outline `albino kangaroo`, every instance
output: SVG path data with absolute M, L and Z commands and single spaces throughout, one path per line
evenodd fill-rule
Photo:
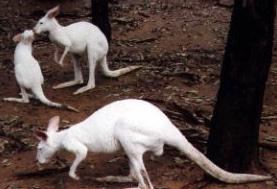
M 42 85 L 44 80 L 38 61 L 33 57 L 32 52 L 32 43 L 34 39 L 34 34 L 32 30 L 27 30 L 13 37 L 13 40 L 18 43 L 16 47 L 14 55 L 15 75 L 17 82 L 19 85 L 21 90 L 21 94 L 22 98 L 4 98 L 3 101 L 13 101 L 23 103 L 29 103 L 29 97 L 33 97 L 33 95 L 27 93 L 25 89 L 30 89 L 36 98 L 40 100 L 43 103 L 47 105 L 52 107 L 65 108 L 74 111 L 78 111 L 78 110 L 68 105 L 64 105 L 48 100 L 45 96 L 42 89 Z
M 75 173 L 77 167 L 81 161 L 85 159 L 88 151 L 106 153 L 112 153 L 122 149 L 124 150 L 129 159 L 130 171 L 130 175 L 125 177 L 121 176 L 110 176 L 97 179 L 100 181 L 115 181 L 119 182 L 130 181 L 133 179 L 137 180 L 141 189 L 153 189 L 150 179 L 143 162 L 143 155 L 146 151 L 150 151 L 157 155 L 163 155 L 163 146 L 166 144 L 175 147 L 185 154 L 188 158 L 194 162 L 209 174 L 223 182 L 232 183 L 240 183 L 262 181 L 271 179 L 271 176 L 264 176 L 248 174 L 236 174 L 225 171 L 214 164 L 188 142 L 186 138 L 181 133 L 172 123 L 165 114 L 153 105 L 145 101 L 132 99 L 128 99 L 114 102 L 98 110 L 85 120 L 65 130 L 58 131 L 59 123 L 59 117 L 57 116 L 50 119 L 47 131 L 45 132 L 38 131 L 37 135 L 40 140 L 37 149 L 37 159 L 40 163 L 44 163 L 48 162 L 55 152 L 63 148 L 74 153 L 76 157 L 69 171 L 69 176 L 75 179 L 79 179 Z
M 78 55 L 82 54 L 87 51 L 89 70 L 89 77 L 87 85 L 77 90 L 74 94 L 78 94 L 94 88 L 95 86 L 95 69 L 97 62 L 101 65 L 104 75 L 110 77 L 118 77 L 124 74 L 132 71 L 141 67 L 142 66 L 132 66 L 113 71 L 108 68 L 107 61 L 108 43 L 105 35 L 101 32 L 99 28 L 92 24 L 87 22 L 79 22 L 66 26 L 61 26 L 55 18 L 59 13 L 59 6 L 57 6 L 47 12 L 45 16 L 40 19 L 34 28 L 35 33 L 39 34 L 43 32 L 49 32 L 49 39 L 59 46 L 64 47 L 64 51 L 59 61 L 58 60 L 58 48 L 56 47 L 54 58 L 55 62 L 58 62 L 62 67 L 65 56 L 68 52 L 72 53 L 73 62 L 74 66 L 74 80 L 59 84 L 53 87 L 55 89 L 67 87 L 83 83 L 83 78 L 80 65 L 78 59 Z

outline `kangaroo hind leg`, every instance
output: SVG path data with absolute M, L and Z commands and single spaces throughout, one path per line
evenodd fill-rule
M 154 188 L 151 182 L 148 174 L 143 161 L 143 155 L 146 151 L 150 150 L 144 145 L 142 145 L 136 141 L 134 143 L 133 141 L 135 137 L 133 136 L 137 133 L 135 133 L 128 136 L 119 134 L 119 140 L 121 145 L 129 159 L 130 163 L 130 175 L 138 181 L 139 185 L 138 187 L 142 189 L 154 189 Z
M 57 89 L 69 87 L 80 84 L 84 83 L 83 82 L 83 77 L 81 69 L 80 61 L 78 55 L 72 55 L 72 59 L 74 68 L 74 80 L 65 82 L 54 86 L 53 89 Z
M 92 89 L 95 87 L 95 71 L 96 65 L 98 60 L 96 54 L 95 56 L 94 52 L 88 51 L 88 63 L 89 73 L 89 77 L 87 85 L 78 89 L 75 93 L 74 91 L 74 95 L 82 93 Z
M 127 176 L 109 176 L 97 178 L 96 180 L 100 182 L 110 182 L 125 183 L 129 183 L 134 182 L 136 181 L 135 172 L 132 166 L 133 165 L 129 163 L 130 171 L 129 175 Z
M 21 94 L 20 92 L 22 98 L 17 98 L 11 97 L 7 98 L 3 98 L 4 101 L 14 102 L 25 103 L 29 103 L 29 98 L 25 88 L 21 86 L 20 85 L 21 92 Z

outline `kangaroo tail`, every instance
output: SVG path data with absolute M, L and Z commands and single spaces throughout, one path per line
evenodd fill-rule
M 55 102 L 50 101 L 44 94 L 41 86 L 34 88 L 32 91 L 34 94 L 42 103 L 47 105 L 47 106 L 59 108 L 64 109 L 70 110 L 75 112 L 79 112 L 79 110 L 71 106 L 62 104 Z
M 190 143 L 187 140 L 181 133 L 180 131 L 176 129 L 178 132 L 175 137 L 171 137 L 170 141 L 166 141 L 167 144 L 176 147 L 187 156 L 190 160 L 194 162 L 201 168 L 206 172 L 215 178 L 223 182 L 235 184 L 241 183 L 256 182 L 268 180 L 272 179 L 272 177 L 270 176 L 266 176 L 251 174 L 238 174 L 229 172 L 222 169 L 216 165 L 205 156 L 199 151 Z
M 116 70 L 110 70 L 107 63 L 106 57 L 105 57 L 101 60 L 100 64 L 103 72 L 105 76 L 115 78 L 113 77 L 118 77 L 125 74 L 135 70 L 144 67 L 142 66 L 131 66 L 123 68 Z

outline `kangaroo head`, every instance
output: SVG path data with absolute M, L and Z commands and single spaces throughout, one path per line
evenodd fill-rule
M 43 17 L 39 20 L 34 28 L 34 32 L 37 34 L 39 34 L 45 32 L 49 32 L 55 25 L 55 17 L 59 14 L 60 10 L 60 9 L 59 5 L 49 10 L 44 17 Z
M 13 41 L 17 43 L 20 42 L 28 43 L 32 43 L 34 41 L 35 35 L 34 37 L 34 32 L 31 30 L 26 30 L 22 33 L 18 34 L 13 37 Z
M 52 117 L 49 121 L 48 127 L 46 132 L 38 131 L 37 130 L 36 135 L 40 142 L 39 143 L 37 147 L 37 155 L 36 157 L 39 163 L 47 163 L 50 159 L 55 153 L 58 149 L 58 144 L 56 144 L 55 137 L 58 130 L 60 120 L 59 116 Z

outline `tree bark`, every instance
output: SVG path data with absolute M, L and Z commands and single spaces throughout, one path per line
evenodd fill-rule
M 91 0 L 92 19 L 92 23 L 99 27 L 100 29 L 105 35 L 108 41 L 109 43 L 111 39 L 111 26 L 109 20 L 109 15 L 108 0 Z
M 216 164 L 221 167 L 230 171 L 239 172 L 245 171 L 258 162 L 258 150 L 259 128 L 264 96 L 265 86 L 269 71 L 272 59 L 272 51 L 275 11 L 274 0 L 235 0 L 227 43 L 221 72 L 220 87 L 217 95 L 217 99 L 211 123 L 211 128 L 208 143 L 208 157 Z

